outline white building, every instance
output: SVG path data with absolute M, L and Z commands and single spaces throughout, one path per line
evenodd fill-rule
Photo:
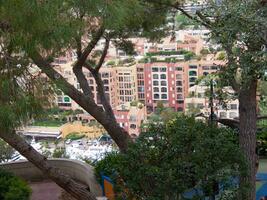
M 189 113 L 193 111 L 203 113 L 207 118 L 210 114 L 210 103 L 209 98 L 207 95 L 208 90 L 209 92 L 209 87 L 205 86 L 196 85 L 190 88 L 189 89 L 189 94 L 187 98 L 185 98 L 185 113 Z M 239 115 L 238 109 L 239 107 L 239 103 L 237 99 L 229 99 L 231 98 L 224 100 L 224 103 L 219 102 L 219 100 L 214 99 L 214 111 L 218 118 L 226 118 L 233 119 L 238 117 Z M 234 94 L 234 92 L 230 87 L 226 87 L 225 86 L 224 91 L 231 95 L 232 94 Z

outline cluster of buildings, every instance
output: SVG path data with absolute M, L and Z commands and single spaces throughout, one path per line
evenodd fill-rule
M 204 94 L 208 88 L 203 86 L 197 86 L 196 81 L 201 77 L 218 71 L 223 64 L 223 61 L 216 60 L 214 56 L 208 57 L 208 56 L 197 59 L 197 55 L 201 55 L 201 50 L 208 47 L 208 43 L 206 39 L 209 32 L 206 30 L 184 30 L 182 31 L 176 31 L 176 38 L 168 37 L 163 39 L 161 43 L 153 43 L 143 38 L 136 38 L 130 39 L 135 46 L 136 56 L 131 58 L 111 44 L 107 55 L 106 62 L 100 70 L 101 77 L 103 81 L 106 95 L 113 109 L 118 123 L 128 131 L 133 136 L 138 136 L 140 132 L 140 126 L 147 117 L 157 109 L 157 102 L 161 101 L 165 107 L 169 107 L 178 112 L 187 112 L 193 107 L 198 107 L 202 113 L 209 114 L 209 104 L 208 99 Z M 79 90 L 81 90 L 80 86 L 72 70 L 72 66 L 75 61 L 75 55 L 70 53 L 66 56 L 55 60 L 55 68 L 72 84 Z M 221 107 L 218 102 L 215 102 L 215 111 L 217 115 L 223 118 L 234 118 L 238 116 L 238 102 L 227 102 L 229 110 L 225 107 Z M 82 109 L 65 94 L 59 92 L 55 101 L 56 105 L 63 109 Z M 87 79 L 96 103 L 101 106 L 100 96 L 97 91 L 97 85 L 92 75 L 88 70 L 84 69 L 84 73 Z M 193 59 L 186 61 L 183 52 L 192 52 L 196 55 Z M 85 112 L 79 119 L 91 121 L 95 119 Z M 96 47 L 96 50 L 103 49 L 104 42 L 100 41 Z

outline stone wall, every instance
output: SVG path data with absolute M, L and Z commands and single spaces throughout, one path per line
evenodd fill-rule
M 55 166 L 61 170 L 65 173 L 69 175 L 76 180 L 80 182 L 89 186 L 92 193 L 96 196 L 102 196 L 102 191 L 100 186 L 96 181 L 93 167 L 85 163 L 79 161 L 67 159 L 50 159 L 49 162 L 54 166 Z M 43 173 L 31 163 L 27 161 L 15 161 L 17 162 L 13 162 L 2 164 L 1 163 L 0 168 L 5 169 L 12 172 L 16 175 L 26 180 L 27 181 L 40 181 L 48 178 Z

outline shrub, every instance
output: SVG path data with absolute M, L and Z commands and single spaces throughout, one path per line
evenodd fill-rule
M 246 171 L 243 157 L 237 143 L 237 137 L 234 131 L 224 128 L 219 128 L 213 125 L 208 125 L 202 122 L 197 121 L 193 118 L 183 116 L 179 116 L 165 124 L 150 124 L 146 132 L 141 134 L 135 143 L 131 144 L 126 154 L 112 154 L 108 156 L 103 160 L 96 164 L 96 172 L 99 178 L 101 172 L 112 178 L 115 183 L 117 192 L 126 191 L 129 198 L 153 200 L 168 199 L 177 200 L 188 191 L 192 191 L 196 190 L 201 191 L 194 199 L 202 199 L 206 196 L 212 196 L 217 194 L 219 182 L 224 188 L 224 192 L 218 194 L 224 196 L 228 194 L 235 195 L 238 187 L 233 179 Z M 236 199 L 234 196 L 227 199 Z
M 69 133 L 66 137 L 66 139 L 75 140 L 81 139 L 82 138 L 86 136 L 83 134 L 81 134 L 77 132 L 71 132 L 73 133 Z
M 0 169 L 0 199 L 3 200 L 26 200 L 30 199 L 31 191 L 30 187 L 28 186 L 26 182 L 15 176 L 11 173 Z

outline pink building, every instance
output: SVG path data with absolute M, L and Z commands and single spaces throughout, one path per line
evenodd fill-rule
M 170 107 L 177 111 L 184 111 L 185 106 L 184 101 L 185 97 L 187 97 L 189 88 L 195 85 L 196 80 L 200 77 L 207 74 L 212 73 L 218 70 L 218 62 L 210 61 L 191 61 L 189 62 L 154 62 L 138 64 L 137 67 L 137 92 L 138 100 L 143 101 L 147 109 L 148 113 L 153 112 L 156 108 L 157 102 L 159 101 L 163 102 L 166 107 Z
M 203 41 L 200 37 L 196 37 L 185 35 L 184 37 L 184 41 L 182 42 L 178 42 L 177 45 L 177 49 L 180 50 L 185 50 L 193 52 L 197 55 L 199 55 L 201 50 L 203 49 Z
M 129 134 L 129 135 L 133 137 L 137 137 L 140 133 L 141 129 L 141 126 L 142 122 L 146 119 L 146 116 L 145 107 L 141 104 L 135 106 L 131 106 L 128 102 L 128 104 L 126 104 L 118 106 L 114 112 L 116 119 L 120 126 L 124 128 Z

